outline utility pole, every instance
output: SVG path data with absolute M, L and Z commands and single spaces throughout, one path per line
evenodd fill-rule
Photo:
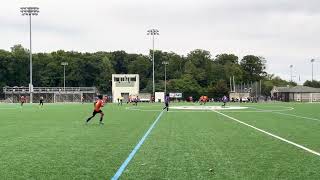
M 166 61 L 165 61 L 161 63 L 165 66 L 165 84 L 164 82 L 165 91 L 164 91 L 166 95 L 167 90 L 166 92 L 166 84 L 167 84 L 166 80 L 167 82 L 166 77 L 166 66 L 170 63 Z
M 62 62 L 61 64 L 64 68 L 64 92 L 65 90 L 66 85 L 66 81 L 65 78 L 66 80 L 65 75 L 65 67 L 69 64 L 66 62 Z

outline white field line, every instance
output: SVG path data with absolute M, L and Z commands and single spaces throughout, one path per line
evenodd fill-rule
M 247 106 L 249 107 L 257 110 L 252 111 L 244 110 L 224 110 L 225 112 L 238 113 L 246 113 L 251 112 L 258 113 L 273 112 L 277 112 L 290 111 L 294 109 L 293 107 L 285 107 L 288 109 L 272 110 L 268 110 L 258 109 L 251 106 Z M 202 109 L 204 110 L 178 110 L 180 111 L 173 110 L 169 110 L 169 113 L 199 113 L 208 112 L 212 112 L 212 110 L 208 110 Z M 162 108 L 158 109 L 160 110 L 145 109 L 141 109 L 141 107 L 148 107 L 146 106 L 141 106 L 137 107 L 127 107 L 124 109 L 128 110 L 137 111 L 154 112 L 158 112 L 162 111 Z M 160 107 L 159 105 L 158 107 Z M 281 107 L 280 105 L 279 107 Z M 283 105 L 282 107 L 284 107 Z
M 284 113 L 275 111 L 272 111 L 272 113 L 280 114 L 283 115 L 295 117 L 305 119 L 316 121 L 320 121 L 320 119 L 319 119 L 308 117 L 297 115 Z M 252 108 L 258 110 L 262 110 L 262 109 L 251 107 Z
M 284 113 L 278 112 L 272 112 L 275 113 L 283 115 L 295 117 L 300 118 L 311 120 L 318 121 L 320 121 L 320 119 L 313 118 L 301 116 L 297 115 Z
M 266 131 L 258 128 L 256 127 L 241 121 L 237 119 L 227 115 L 218 111 L 212 111 L 214 112 L 228 118 L 237 122 L 244 125 L 252 128 L 258 131 L 273 137 L 277 139 L 292 145 L 304 150 L 315 155 L 320 156 L 320 153 L 310 149 L 304 146 L 298 144 L 294 142 L 293 142 L 281 137 Z

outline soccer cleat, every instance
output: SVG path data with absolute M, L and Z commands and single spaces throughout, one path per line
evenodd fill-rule
M 104 123 L 102 122 L 98 123 L 101 125 L 104 125 Z

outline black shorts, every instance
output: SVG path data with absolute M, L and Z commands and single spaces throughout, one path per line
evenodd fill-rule
M 165 106 L 168 107 L 169 107 L 169 103 L 165 103 Z
M 98 113 L 102 113 L 102 110 L 96 111 L 94 110 L 93 112 L 93 116 L 97 114 Z
M 40 103 L 43 103 L 43 100 L 40 100 Z

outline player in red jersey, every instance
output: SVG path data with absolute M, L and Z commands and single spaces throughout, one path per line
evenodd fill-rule
M 200 105 L 202 105 L 204 101 L 204 96 L 201 96 L 199 99 Z
M 94 116 L 95 118 L 95 115 L 99 113 L 101 115 L 100 118 L 100 123 L 102 126 L 103 122 L 102 122 L 104 114 L 101 109 L 104 105 L 103 97 L 104 96 L 100 95 L 99 94 L 98 99 L 94 104 L 94 110 L 91 117 L 89 117 L 86 121 L 86 125 Z
M 26 100 L 25 96 L 21 96 L 20 98 L 21 106 L 23 106 L 23 105 L 26 101 Z

